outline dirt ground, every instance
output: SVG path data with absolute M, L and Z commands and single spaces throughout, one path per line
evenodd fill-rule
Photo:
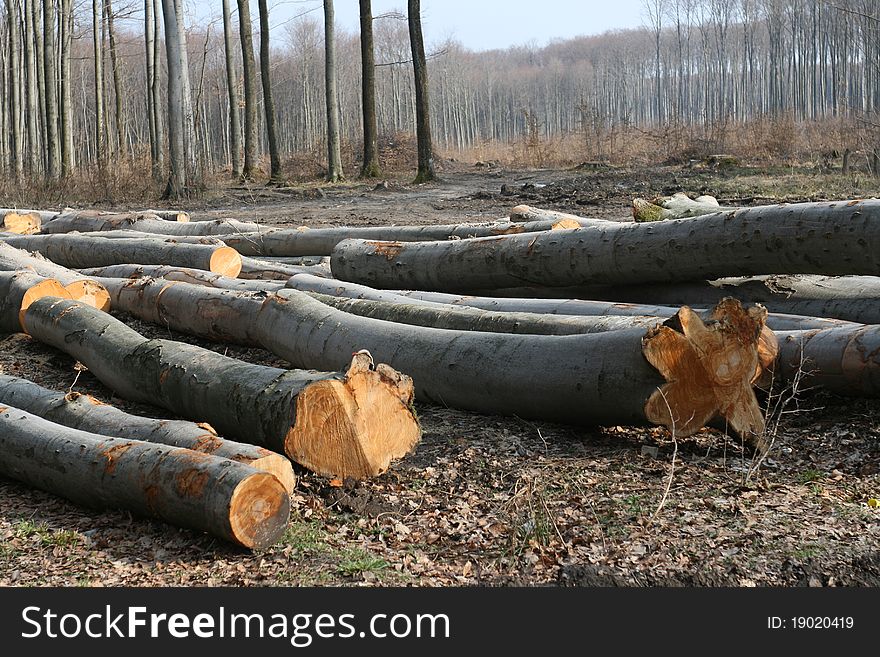
M 96 512 L 0 477 L 0 585 L 132 586 L 392 585 L 837 586 L 880 585 L 880 401 L 832 397 L 817 391 L 803 391 L 780 419 L 769 458 L 754 472 L 751 449 L 711 429 L 676 442 L 662 429 L 574 427 L 487 416 L 426 405 L 416 407 L 425 433 L 416 451 L 376 480 L 339 486 L 304 472 L 292 498 L 293 518 L 284 539 L 269 550 L 253 554 L 205 536 L 120 512 Z M 877 196 L 877 179 L 788 168 L 778 170 L 665 167 L 633 170 L 588 165 L 569 171 L 507 171 L 491 163 L 473 166 L 446 160 L 438 183 L 412 187 L 405 179 L 285 188 L 229 187 L 189 206 L 195 218 L 233 217 L 275 224 L 348 225 L 463 222 L 499 218 L 520 202 L 597 217 L 624 217 L 632 198 L 680 191 L 715 194 L 724 205 Z M 47 387 L 93 394 L 130 412 L 166 418 L 164 411 L 119 400 L 88 372 L 77 373 L 73 359 L 20 335 L 0 336 L 0 372 L 27 377 Z M 206 343 L 118 315 L 145 335 L 191 341 L 252 362 L 285 366 L 266 351 Z

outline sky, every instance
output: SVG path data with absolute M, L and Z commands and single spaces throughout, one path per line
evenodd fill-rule
M 530 43 L 541 46 L 553 40 L 600 33 L 613 29 L 634 28 L 643 25 L 641 0 L 422 0 L 422 19 L 426 44 L 441 43 L 451 36 L 471 50 L 486 50 Z M 323 20 L 320 0 L 269 0 L 272 30 L 281 29 L 292 17 L 305 13 L 319 21 Z M 350 32 L 357 32 L 359 23 L 358 0 L 334 0 L 337 26 Z M 405 14 L 406 0 L 372 0 L 373 16 L 395 10 Z M 255 2 L 252 15 L 256 26 L 257 16 Z M 195 0 L 196 5 L 209 4 L 203 0 Z

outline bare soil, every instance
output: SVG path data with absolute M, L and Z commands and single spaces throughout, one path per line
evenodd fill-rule
M 662 429 L 575 427 L 480 415 L 427 405 L 417 406 L 424 433 L 416 452 L 373 481 L 337 484 L 305 472 L 292 498 L 293 520 L 282 542 L 261 553 L 247 553 L 200 534 L 118 512 L 91 511 L 0 477 L 0 585 L 154 586 L 371 585 L 843 586 L 880 584 L 880 402 L 803 391 L 781 419 L 769 458 L 749 477 L 752 451 L 713 429 L 676 442 Z M 500 218 L 520 202 L 597 217 L 625 217 L 632 197 L 683 191 L 714 194 L 726 205 L 876 196 L 876 179 L 789 169 L 778 171 L 668 167 L 623 170 L 590 165 L 570 171 L 507 171 L 491 164 L 474 167 L 447 160 L 438 183 L 414 186 L 403 179 L 283 188 L 229 187 L 189 206 L 194 218 L 232 217 L 274 224 L 347 225 L 462 222 Z M 78 372 L 73 360 L 22 335 L 0 336 L 0 372 L 27 377 L 48 387 L 91 394 L 131 412 L 163 418 L 163 410 L 119 400 L 88 372 Z M 118 315 L 145 335 L 190 341 L 256 363 L 285 366 L 266 351 L 207 343 Z

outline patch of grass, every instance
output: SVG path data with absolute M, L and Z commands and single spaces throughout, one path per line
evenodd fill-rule
M 802 559 L 807 559 L 816 557 L 820 555 L 820 550 L 815 547 L 812 546 L 808 547 L 804 547 L 794 551 L 792 556 Z
M 825 473 L 821 471 L 813 469 L 807 469 L 798 474 L 797 479 L 799 483 L 804 484 L 815 482 L 824 478 L 825 477 Z
M 342 552 L 340 561 L 335 569 L 336 573 L 345 577 L 354 577 L 362 574 L 366 572 L 371 572 L 378 575 L 382 571 L 389 568 L 390 564 L 385 560 L 360 549 L 351 549 Z
M 71 530 L 51 530 L 46 523 L 37 523 L 29 519 L 21 519 L 12 525 L 16 538 L 27 539 L 36 536 L 41 546 L 50 547 L 74 547 L 79 544 L 81 538 L 78 532 Z
M 287 545 L 293 548 L 297 557 L 325 553 L 330 549 L 327 543 L 327 534 L 320 523 L 316 521 L 298 522 L 294 521 L 290 523 L 278 545 Z
M 623 499 L 623 503 L 626 507 L 629 513 L 633 516 L 640 516 L 643 510 L 641 496 L 634 494 L 632 494 Z

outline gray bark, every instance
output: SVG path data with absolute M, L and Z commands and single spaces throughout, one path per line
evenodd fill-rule
M 116 437 L 109 437 L 61 426 L 12 407 L 0 406 L 0 471 L 3 475 L 86 506 L 100 508 L 126 509 L 141 515 L 155 517 L 175 525 L 205 532 L 248 548 L 266 548 L 280 538 L 287 526 L 289 515 L 289 499 L 283 486 L 274 476 L 233 461 L 179 448 Z
M 229 118 L 229 141 L 232 172 L 232 176 L 237 179 L 241 177 L 242 169 L 241 138 L 241 129 L 239 109 L 239 95 L 237 75 L 235 67 L 233 35 L 230 6 L 230 0 L 222 0 L 222 7 L 224 34 L 224 41 Z
M 875 274 L 880 270 L 880 200 L 827 203 L 810 203 L 749 208 L 688 219 L 644 224 L 612 223 L 602 228 L 587 228 L 538 234 L 427 243 L 381 243 L 352 240 L 337 244 L 330 264 L 336 278 L 378 287 L 446 291 L 501 288 L 526 285 L 555 286 L 606 284 L 634 284 L 711 279 L 772 273 Z
M 258 0 L 258 5 L 260 28 L 260 64 L 267 138 L 270 156 L 270 183 L 283 183 L 283 178 L 276 126 L 276 116 L 271 83 L 270 48 L 269 15 L 267 0 Z
M 162 0 L 165 35 L 165 45 L 168 76 L 167 81 L 168 129 L 170 172 L 165 194 L 165 198 L 178 199 L 187 194 L 187 181 L 185 109 L 183 67 L 183 60 L 175 0 Z
M 177 243 L 147 238 L 143 239 L 110 239 L 80 235 L 52 235 L 8 236 L 0 233 L 0 239 L 10 246 L 40 253 L 51 261 L 64 267 L 76 269 L 121 264 L 163 264 L 207 270 L 235 277 L 241 269 L 240 255 L 228 247 Z
M 407 405 L 406 378 L 395 374 L 396 380 L 380 365 L 372 372 L 357 355 L 346 373 L 282 369 L 250 364 L 195 346 L 167 340 L 149 340 L 107 314 L 75 302 L 46 298 L 34 302 L 26 311 L 23 325 L 32 337 L 65 352 L 85 365 L 100 381 L 126 399 L 159 405 L 185 418 L 208 422 L 222 435 L 241 442 L 260 445 L 284 453 L 301 464 L 324 475 L 366 477 L 385 471 L 391 459 L 405 456 L 418 439 L 418 425 Z M 178 284 L 151 287 L 157 294 L 150 299 L 128 295 L 132 302 L 165 318 L 185 317 L 196 324 L 205 321 L 212 307 L 220 323 L 231 311 L 208 300 L 172 309 L 165 294 L 178 287 L 211 290 Z M 353 395 L 366 395 L 358 405 Z
M 327 121 L 328 177 L 329 182 L 336 182 L 344 178 L 341 158 L 340 143 L 338 98 L 337 93 L 335 43 L 334 9 L 333 0 L 323 0 L 325 44 L 325 98 Z
M 359 0 L 362 101 L 363 135 L 363 161 L 360 174 L 362 178 L 374 178 L 381 175 L 377 146 L 378 128 L 376 101 L 375 62 L 371 0 Z
M 243 180 L 252 180 L 257 168 L 257 115 L 256 66 L 253 46 L 252 27 L 250 13 L 249 0 L 238 0 L 240 39 L 242 49 L 245 109 L 244 134 L 244 165 L 242 173 Z
M 128 439 L 161 444 L 188 449 L 205 454 L 238 462 L 275 475 L 289 493 L 295 485 L 295 477 L 289 460 L 279 454 L 257 446 L 223 439 L 209 425 L 180 420 L 155 419 L 129 414 L 87 395 L 72 392 L 65 393 L 47 389 L 25 379 L 0 374 L 0 405 L 9 405 L 60 425 L 104 436 L 124 436 Z
M 408 0 L 408 23 L 413 64 L 415 90 L 416 122 L 418 161 L 418 170 L 415 182 L 419 183 L 434 180 L 436 176 L 433 155 L 433 145 L 431 133 L 429 92 L 427 66 L 422 33 L 420 9 L 420 0 Z
M 58 129 L 59 115 L 57 87 L 56 52 L 55 26 L 56 22 L 55 0 L 43 0 L 44 61 L 46 98 L 46 121 L 47 129 L 46 138 L 47 160 L 47 173 L 49 178 L 55 179 L 61 175 L 61 146 Z
M 182 282 L 220 289 L 228 289 L 246 292 L 261 292 L 274 291 L 284 287 L 284 283 L 278 281 L 250 280 L 225 276 L 201 270 L 161 265 L 143 265 L 123 264 L 83 269 L 78 272 L 103 285 L 114 287 L 127 280 L 146 278 L 159 278 L 170 281 Z

